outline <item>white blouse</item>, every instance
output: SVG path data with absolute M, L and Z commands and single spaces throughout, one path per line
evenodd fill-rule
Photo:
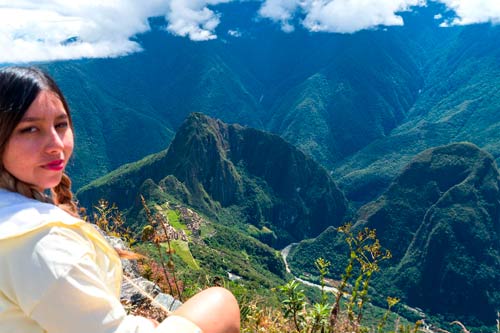
M 19 194 L 0 189 L 0 332 L 6 333 L 161 333 L 201 332 L 197 326 L 183 318 L 175 316 L 169 317 L 156 329 L 151 321 L 143 317 L 127 315 L 119 300 L 122 273 L 121 262 L 115 251 L 91 225 L 68 214 L 54 205 L 39 202 L 25 197 Z

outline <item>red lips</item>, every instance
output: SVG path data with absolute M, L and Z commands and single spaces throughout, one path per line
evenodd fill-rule
M 64 160 L 60 159 L 56 160 L 55 160 L 48 163 L 43 166 L 46 169 L 55 171 L 59 171 L 63 169 L 64 167 Z

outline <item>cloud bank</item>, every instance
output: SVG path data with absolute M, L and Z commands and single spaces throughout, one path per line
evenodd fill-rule
M 175 35 L 184 36 L 195 41 L 211 40 L 217 38 L 215 31 L 223 18 L 214 7 L 221 3 L 244 0 L 75 0 L 68 1 L 58 0 L 0 0 L 0 63 L 15 62 L 45 61 L 82 58 L 113 57 L 129 54 L 141 50 L 141 46 L 133 40 L 135 35 L 151 30 L 148 21 L 149 17 L 164 16 L 167 22 L 166 30 Z M 425 6 L 427 0 L 261 0 L 262 2 L 256 16 L 274 21 L 286 32 L 291 32 L 299 25 L 313 32 L 352 33 L 361 30 L 384 26 L 402 25 L 401 12 L 412 10 L 414 6 Z M 451 20 L 443 22 L 442 26 L 459 25 L 488 22 L 500 23 L 500 0 L 434 0 L 442 3 L 457 15 Z M 236 27 L 227 34 L 240 33 Z M 436 21 L 442 17 L 437 14 Z
M 404 20 L 398 13 L 412 10 L 412 7 L 421 6 L 426 6 L 429 0 L 265 0 L 259 11 L 261 16 L 272 20 L 280 24 L 284 32 L 294 31 L 294 22 L 298 22 L 310 31 L 319 32 L 353 33 L 360 30 L 374 28 L 381 25 L 387 26 L 402 25 Z M 500 23 L 500 0 L 434 0 L 434 2 L 441 3 L 456 14 L 455 18 L 442 24 L 444 26 L 461 25 L 490 22 L 495 23 Z M 435 19 L 442 19 L 438 14 Z
M 381 25 L 402 25 L 403 21 L 401 17 L 395 13 L 409 10 L 411 6 L 424 5 L 424 0 L 328 0 L 305 0 L 301 1 L 287 0 L 267 0 L 260 9 L 260 15 L 280 23 L 284 31 L 288 31 L 293 30 L 292 20 L 298 16 L 303 15 L 302 25 L 309 30 L 315 32 L 325 32 L 352 33 L 363 29 L 372 28 Z

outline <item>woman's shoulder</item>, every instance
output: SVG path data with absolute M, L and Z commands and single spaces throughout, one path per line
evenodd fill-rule
M 52 204 L 40 202 L 26 197 L 20 194 L 0 189 L 0 240 L 17 236 L 33 231 L 55 222 L 70 225 L 75 225 L 82 222 L 81 220 L 72 216 L 56 206 Z

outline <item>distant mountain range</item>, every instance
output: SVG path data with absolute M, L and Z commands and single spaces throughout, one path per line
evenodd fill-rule
M 403 166 L 424 149 L 457 141 L 470 141 L 492 154 L 497 161 L 500 154 L 499 121 L 500 27 L 487 24 L 445 28 L 439 28 L 433 16 L 438 12 L 433 5 L 403 15 L 405 25 L 350 34 L 315 34 L 299 29 L 287 35 L 272 23 L 251 24 L 253 10 L 242 10 L 259 4 L 249 3 L 237 8 L 228 3 L 222 10 L 223 14 L 241 22 L 241 37 L 232 37 L 222 32 L 228 27 L 221 25 L 220 39 L 199 43 L 169 35 L 163 28 L 165 23 L 158 19 L 153 22 L 153 31 L 137 37 L 145 51 L 115 59 L 99 59 L 43 64 L 55 77 L 68 97 L 73 110 L 77 135 L 77 151 L 70 169 L 76 189 L 120 166 L 164 149 L 190 112 L 200 112 L 230 123 L 237 123 L 272 132 L 279 135 L 331 170 L 349 200 L 360 205 L 373 199 L 385 189 Z

